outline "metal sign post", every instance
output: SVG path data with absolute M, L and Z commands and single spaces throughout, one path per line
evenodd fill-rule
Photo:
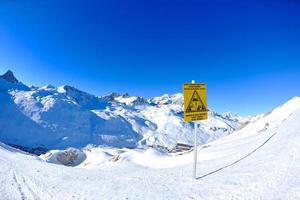
M 194 156 L 193 171 L 193 178 L 196 179 L 196 175 L 197 159 L 197 125 L 195 121 L 194 124 Z M 192 80 L 192 84 L 195 84 L 195 80 Z
M 196 175 L 197 159 L 197 125 L 194 121 L 194 158 L 193 171 L 193 175 L 194 179 L 196 179 Z

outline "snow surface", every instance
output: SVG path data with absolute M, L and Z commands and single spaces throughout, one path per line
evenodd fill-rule
M 223 199 L 300 199 L 300 104 L 300 98 L 296 97 L 263 117 L 251 122 L 244 128 L 229 135 L 199 147 L 198 151 L 197 180 L 192 179 L 192 170 L 193 152 L 187 153 L 163 153 L 151 148 L 145 149 L 136 149 L 89 146 L 83 149 L 81 154 L 86 155 L 86 159 L 74 167 L 69 167 L 59 164 L 53 164 L 43 155 L 39 157 L 30 155 L 0 143 L 0 195 L 2 199 L 210 199 L 214 200 Z

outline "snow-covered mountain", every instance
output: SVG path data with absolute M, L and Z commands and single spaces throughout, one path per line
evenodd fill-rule
M 81 91 L 75 87 L 64 85 L 66 86 L 56 87 L 49 85 L 42 87 L 26 86 L 16 78 L 11 71 L 9 71 L 0 77 L 0 141 L 10 144 L 24 147 L 54 149 L 64 149 L 68 147 L 83 147 L 88 144 L 112 146 L 113 147 L 128 147 L 147 146 L 162 147 L 170 150 L 180 143 L 192 145 L 193 141 L 193 124 L 184 122 L 182 109 L 183 105 L 183 99 L 182 94 L 166 95 L 150 99 L 122 94 L 113 93 L 105 96 L 97 96 Z M 201 128 L 202 133 L 199 139 L 199 144 L 203 144 L 229 134 L 238 129 L 245 123 L 242 118 L 228 113 L 224 114 L 219 114 L 210 110 L 208 120 L 201 122 Z

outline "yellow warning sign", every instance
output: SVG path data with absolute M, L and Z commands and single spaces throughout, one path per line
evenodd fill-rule
M 184 103 L 184 121 L 188 122 L 193 121 L 203 120 L 207 119 L 208 115 L 208 112 L 206 98 L 206 85 L 204 84 L 185 84 L 183 85 Z

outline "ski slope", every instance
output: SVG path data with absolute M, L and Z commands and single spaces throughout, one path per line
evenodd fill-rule
M 0 195 L 2 199 L 210 199 L 214 200 L 219 199 L 300 199 L 300 104 L 300 98 L 298 97 L 275 109 L 264 117 L 252 122 L 242 129 L 220 139 L 200 147 L 198 151 L 197 180 L 192 180 L 192 163 L 193 153 L 175 154 L 161 153 L 153 149 L 126 149 L 90 147 L 83 150 L 86 156 L 85 160 L 74 168 L 52 163 L 46 155 L 39 157 L 26 154 L 2 144 L 0 148 Z

